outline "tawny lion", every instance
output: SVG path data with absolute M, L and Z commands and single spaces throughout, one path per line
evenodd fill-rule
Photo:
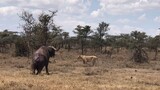
M 87 62 L 92 62 L 93 64 L 93 66 L 98 59 L 97 56 L 89 56 L 83 55 L 79 55 L 77 59 L 82 60 L 85 65 Z

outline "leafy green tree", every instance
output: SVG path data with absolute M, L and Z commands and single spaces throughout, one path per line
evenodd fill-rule
M 133 49 L 134 50 L 132 60 L 133 58 L 135 62 L 143 63 L 144 62 L 148 62 L 148 56 L 146 52 L 143 48 L 144 47 L 146 47 L 146 40 L 147 36 L 145 32 L 133 31 L 131 33 L 131 42 L 130 46 L 131 44 L 131 49 Z
M 119 48 L 124 48 L 128 49 L 130 45 L 131 36 L 128 34 L 123 34 L 119 35 L 113 36 L 112 37 L 110 41 L 112 41 L 111 45 L 112 47 L 117 49 L 117 52 L 119 52 Z
M 72 50 L 72 48 L 75 49 L 80 49 L 78 48 L 79 44 L 79 43 L 76 36 L 72 36 L 68 38 L 68 42 L 69 42 L 68 46 L 69 44 L 68 48 L 69 52 L 71 48 Z
M 32 50 L 33 44 L 33 40 L 34 42 L 33 37 L 33 29 L 35 26 L 35 22 L 36 24 L 34 17 L 32 16 L 34 15 L 26 11 L 22 11 L 22 12 L 19 16 L 22 21 L 24 21 L 21 25 L 22 29 L 23 27 L 24 33 L 24 37 L 25 35 L 24 39 L 27 43 L 27 48 L 29 48 L 29 52 L 27 54 L 29 57 L 31 51 L 32 52 L 33 52 L 33 48 Z
M 63 32 L 62 35 L 63 41 L 63 45 L 62 46 L 66 48 L 69 48 L 69 32 Z
M 15 45 L 15 53 L 12 53 L 12 56 L 28 56 L 29 50 L 29 49 L 26 43 L 28 42 L 25 40 L 25 36 L 24 35 L 20 35 L 18 36 L 17 37 L 14 43 Z
M 76 34 L 77 34 L 77 38 L 79 39 L 81 43 L 80 42 L 81 46 L 81 52 L 82 50 L 81 54 L 84 54 L 84 47 L 86 43 L 86 41 L 90 33 L 91 34 L 92 33 L 91 26 L 86 25 L 86 26 L 83 27 L 83 26 L 78 25 L 73 32 Z
M 40 35 L 39 39 L 41 40 L 41 44 L 43 45 L 47 45 L 47 41 L 49 38 L 49 30 L 57 30 L 57 26 L 56 28 L 55 25 L 53 21 L 53 17 L 54 17 L 57 11 L 50 11 L 50 14 L 45 13 L 41 13 L 38 18 L 39 22 L 38 25 L 39 29 L 40 33 L 39 31 Z
M 154 37 L 149 37 L 147 42 L 147 46 L 150 50 L 154 50 L 155 54 L 153 59 L 156 60 L 157 59 L 158 49 L 159 45 L 160 47 L 160 35 L 158 35 Z
M 128 49 L 130 45 L 131 36 L 128 34 L 121 34 L 119 38 L 119 44 L 117 44 L 121 47 L 127 48 Z
M 9 31 L 7 29 L 2 32 L 0 32 L 0 52 L 8 52 L 10 47 L 11 47 L 11 45 L 15 42 L 17 35 L 16 36 L 17 32 Z
M 40 15 L 39 13 L 38 19 L 35 19 L 32 14 L 26 11 L 23 11 L 19 16 L 22 21 L 23 21 L 25 22 L 21 25 L 24 31 L 24 35 L 25 35 L 28 46 L 30 51 L 32 51 L 32 49 L 36 49 L 43 45 L 49 45 L 52 38 L 56 37 L 57 36 L 57 32 L 60 32 L 60 27 L 56 26 L 54 22 L 53 18 L 57 12 L 58 11 L 49 11 L 49 13 L 44 13 L 43 11 Z
M 107 34 L 108 29 L 109 31 L 109 24 L 105 23 L 106 22 L 101 22 L 100 24 L 99 22 L 99 27 L 97 27 L 96 31 L 94 36 L 95 36 L 96 41 L 100 48 L 100 49 L 102 53 L 102 49 L 104 45 L 104 36 L 108 35 Z
M 62 42 L 63 44 L 63 37 L 62 32 L 63 30 L 59 27 L 61 26 L 55 26 L 49 34 L 49 38 L 47 42 L 51 44 L 52 45 L 56 46 L 54 47 L 59 47 L 60 49 Z

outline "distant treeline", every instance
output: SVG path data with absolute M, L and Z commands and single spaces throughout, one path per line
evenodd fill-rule
M 81 25 L 77 25 L 73 31 L 75 34 L 75 36 L 69 36 L 69 32 L 64 32 L 66 31 L 62 30 L 60 26 L 57 26 L 54 22 L 54 18 L 52 18 L 56 15 L 57 11 L 52 11 L 46 12 L 48 13 L 42 12 L 39 16 L 38 14 L 38 18 L 34 18 L 32 13 L 30 13 L 26 11 L 22 11 L 22 12 L 19 16 L 22 21 L 21 26 L 24 32 L 19 33 L 6 30 L 0 32 L 0 52 L 3 53 L 10 53 L 14 56 L 30 56 L 33 52 L 36 49 L 43 45 L 47 45 L 47 46 L 51 45 L 57 47 L 63 48 L 68 50 L 69 51 L 73 49 L 79 49 L 81 50 L 81 54 L 85 54 L 85 52 L 89 49 L 95 52 L 105 53 L 106 52 L 107 54 L 107 47 L 111 47 L 118 50 L 121 48 L 123 48 L 134 51 L 133 52 L 133 59 L 137 62 L 142 62 L 147 61 L 147 56 L 146 49 L 155 51 L 155 60 L 157 55 L 159 46 L 160 46 L 160 35 L 158 35 L 154 37 L 148 36 L 145 32 L 141 32 L 137 30 L 133 30 L 131 33 L 127 34 L 113 35 L 109 35 L 108 32 L 110 30 L 109 25 L 109 23 L 104 22 L 100 22 L 96 29 L 92 29 L 91 26 L 87 25 L 83 26 Z

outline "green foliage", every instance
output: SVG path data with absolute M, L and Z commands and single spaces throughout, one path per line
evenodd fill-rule
M 158 35 L 154 37 L 149 37 L 147 43 L 148 48 L 152 50 L 153 50 L 157 49 L 160 45 L 160 35 Z
M 158 49 L 160 46 L 160 35 L 158 35 L 154 37 L 149 37 L 147 40 L 147 46 L 149 49 L 150 50 L 154 50 L 155 54 L 153 59 L 156 60 L 157 59 Z
M 91 28 L 91 27 L 87 25 L 83 27 L 83 26 L 78 25 L 73 32 L 78 35 L 77 36 L 77 37 L 82 39 L 83 38 L 87 38 L 88 35 L 92 33 L 90 32 L 92 32 L 90 28 Z
M 69 36 L 69 32 L 63 32 L 62 35 L 63 40 L 62 44 L 62 48 L 63 46 L 64 48 L 69 50 L 68 51 L 71 49 L 70 44 L 69 38 L 70 38 Z
M 102 47 L 103 47 L 105 43 L 104 40 L 105 42 L 104 37 L 105 36 L 107 35 L 107 31 L 109 30 L 109 24 L 105 23 L 106 22 L 101 22 L 100 24 L 99 22 L 99 27 L 97 27 L 96 32 L 95 30 L 93 38 L 96 45 L 98 45 L 98 48 L 99 46 L 102 53 Z
M 3 52 L 8 52 L 6 53 L 11 52 L 9 50 L 10 46 L 14 43 L 17 37 L 16 33 L 18 32 L 16 32 L 8 31 L 7 29 L 2 32 L 0 32 L 0 52 L 5 53 Z
M 131 48 L 133 48 L 133 49 L 137 47 L 138 47 L 142 48 L 146 46 L 146 44 L 147 36 L 145 32 L 133 31 L 131 33 Z
M 10 32 L 7 30 L 2 31 L 4 32 L 0 32 L 0 46 L 7 46 L 7 44 L 13 44 L 14 42 L 16 49 L 16 55 L 19 56 L 26 56 L 32 53 L 29 53 L 35 49 L 36 49 L 43 45 L 51 45 L 63 47 L 68 48 L 68 50 L 71 48 L 77 48 L 81 47 L 82 54 L 84 54 L 84 50 L 90 46 L 93 50 L 98 48 L 97 52 L 98 51 L 102 52 L 103 47 L 111 46 L 113 48 L 118 48 L 122 47 L 133 50 L 133 59 L 137 62 L 147 62 L 148 56 L 146 52 L 143 48 L 147 47 L 152 50 L 155 50 L 156 54 L 158 52 L 158 48 L 160 45 L 160 36 L 158 35 L 152 38 L 147 36 L 146 33 L 137 31 L 133 31 L 129 34 L 113 35 L 108 35 L 107 31 L 110 31 L 109 24 L 104 22 L 99 23 L 98 27 L 96 28 L 94 32 L 91 30 L 91 26 L 87 25 L 85 26 L 77 25 L 77 26 L 73 32 L 78 36 L 74 37 L 69 37 L 69 33 L 67 32 L 63 32 L 63 31 L 60 26 L 56 26 L 54 22 L 54 16 L 56 15 L 57 11 L 42 12 L 42 13 L 38 15 L 38 18 L 34 18 L 32 13 L 26 11 L 22 11 L 22 12 L 19 16 L 22 21 L 24 21 L 21 25 L 24 31 L 23 35 L 18 35 L 17 36 L 15 32 Z
M 119 47 L 122 47 L 129 48 L 129 47 L 131 43 L 130 44 L 131 36 L 128 34 L 121 34 L 119 38 L 118 44 L 119 42 L 118 46 L 119 44 Z
M 146 46 L 146 42 L 147 36 L 144 32 L 132 31 L 131 34 L 131 45 L 130 43 L 131 47 L 131 50 L 132 48 L 134 52 L 133 53 L 132 59 L 136 62 L 140 63 L 147 62 L 148 62 L 148 56 L 146 52 L 146 51 L 142 48 Z
M 10 44 L 14 42 L 14 38 L 16 37 L 15 33 L 17 32 L 11 32 L 7 30 L 2 31 L 4 32 L 0 32 L 0 42 L 1 46 L 3 43 L 3 45 Z
M 53 22 L 53 18 L 55 15 L 57 11 L 54 11 L 49 14 L 45 13 L 41 13 L 38 18 L 39 21 L 37 25 L 37 28 L 40 28 L 36 30 L 38 30 L 39 34 L 39 39 L 41 40 L 40 44 L 43 45 L 47 45 L 47 41 L 49 38 L 49 30 L 51 30 L 55 31 L 53 30 L 57 31 L 58 30 L 54 23 Z
M 15 41 L 15 56 L 28 56 L 29 52 L 29 51 L 28 47 L 26 43 L 28 43 L 23 39 L 26 39 L 22 36 L 21 36 L 17 37 L 17 39 Z
M 24 20 L 24 24 L 22 24 L 22 27 L 24 31 L 25 39 L 28 45 L 27 45 L 31 52 L 31 48 L 37 49 L 38 48 L 43 45 L 48 45 L 52 44 L 50 43 L 54 37 L 56 37 L 60 32 L 61 34 L 62 29 L 60 29 L 60 27 L 55 25 L 53 21 L 54 21 L 53 18 L 57 12 L 58 11 L 49 11 L 49 13 L 44 13 L 43 11 L 40 15 L 39 13 L 38 19 L 35 19 L 32 14 L 26 11 L 23 11 L 21 15 L 18 16 L 20 17 L 23 22 Z
M 148 64 L 148 55 L 144 49 L 140 48 L 135 48 L 134 50 L 132 60 L 133 58 L 135 62 L 142 63 L 147 62 Z
M 78 25 L 73 32 L 78 35 L 77 36 L 77 37 L 79 41 L 80 41 L 82 54 L 83 54 L 85 43 L 86 45 L 86 41 L 90 33 L 91 35 L 92 31 L 90 28 L 91 28 L 91 27 L 87 25 L 83 27 L 83 26 Z
M 47 41 L 48 45 L 50 43 L 52 45 L 57 45 L 62 43 L 63 41 L 62 37 L 63 39 L 62 30 L 60 27 L 55 26 L 55 27 L 51 29 L 53 30 L 49 32 L 49 39 Z

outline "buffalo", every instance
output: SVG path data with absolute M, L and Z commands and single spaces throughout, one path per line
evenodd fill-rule
M 41 72 L 45 65 L 46 73 L 47 74 L 49 75 L 48 68 L 48 63 L 50 62 L 49 59 L 50 57 L 54 57 L 55 55 L 55 51 L 57 51 L 57 49 L 52 46 L 42 46 L 36 51 L 35 52 L 33 56 L 31 67 L 32 69 L 32 73 L 38 75 L 36 74 L 42 73 Z M 37 69 L 37 73 L 36 72 Z

